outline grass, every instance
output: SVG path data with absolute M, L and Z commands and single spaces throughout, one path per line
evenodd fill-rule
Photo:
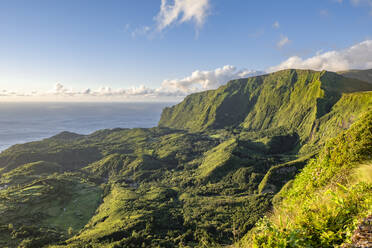
M 45 242 L 50 242 L 49 238 L 54 241 L 61 237 L 68 236 L 69 227 L 76 232 L 82 228 L 93 215 L 100 201 L 102 190 L 93 183 L 87 181 L 83 181 L 81 175 L 77 174 L 62 174 L 60 175 L 52 174 L 44 178 L 35 180 L 31 183 L 22 185 L 11 186 L 4 190 L 0 191 L 2 219 L 0 223 L 3 225 L 13 225 L 7 237 L 3 239 L 5 243 L 9 245 L 15 242 L 19 242 L 29 237 L 33 237 L 39 235 L 38 244 Z M 49 231 L 53 231 L 54 237 L 46 235 Z M 42 229 L 46 236 L 36 233 Z
M 171 108 L 167 108 L 163 111 L 159 126 L 194 131 L 201 131 L 213 128 L 214 129 L 242 126 L 248 129 L 257 131 L 282 126 L 298 133 L 303 141 L 310 136 L 313 122 L 329 112 L 330 108 L 338 101 L 343 93 L 372 90 L 372 85 L 355 79 L 348 79 L 331 72 L 320 72 L 305 70 L 283 70 L 272 74 L 244 79 L 234 80 L 216 90 L 193 94 L 185 98 L 183 102 Z
M 221 173 L 231 168 L 232 164 L 234 161 L 234 156 L 232 153 L 237 146 L 236 140 L 232 139 L 222 143 L 208 152 L 205 156 L 203 162 L 199 167 L 197 173 L 200 179 L 202 180 L 209 177 L 219 177 Z
M 48 139 L 14 146 L 0 154 L 0 246 L 25 247 L 215 247 L 235 243 L 254 227 L 255 223 L 274 206 L 282 214 L 281 221 L 273 217 L 262 221 L 258 228 L 266 235 L 255 234 L 259 243 L 268 241 L 265 237 L 273 238 L 271 242 L 285 242 L 295 237 L 298 242 L 306 242 L 312 230 L 316 230 L 312 242 L 326 246 L 325 242 L 338 243 L 348 237 L 338 226 L 326 224 L 344 220 L 349 229 L 353 227 L 349 221 L 365 214 L 365 205 L 358 209 L 351 208 L 356 201 L 363 202 L 368 190 L 368 177 L 359 178 L 361 173 L 370 172 L 370 166 L 360 156 L 370 155 L 369 118 L 350 126 L 370 110 L 372 92 L 353 92 L 371 89 L 371 85 L 356 80 L 346 79 L 334 73 L 303 70 L 286 70 L 275 73 L 247 79 L 234 80 L 216 90 L 191 95 L 178 105 L 164 110 L 159 127 L 152 128 L 116 129 L 101 130 L 89 135 L 81 135 L 65 132 Z M 329 142 L 317 158 L 307 163 L 308 158 L 318 152 L 324 142 L 349 128 L 349 132 Z M 335 207 L 341 202 L 347 204 L 338 211 Z M 324 194 L 328 190 L 336 195 L 335 202 L 331 193 Z M 284 232 L 283 225 L 290 224 Z
M 43 220 L 42 224 L 49 226 L 54 226 L 58 228 L 67 231 L 70 227 L 75 232 L 76 232 L 83 228 L 85 225 L 95 213 L 96 208 L 100 204 L 101 196 L 101 190 L 93 185 L 85 184 L 78 184 L 74 190 L 76 192 L 67 203 L 62 205 L 57 201 L 51 203 L 47 208 L 46 213 L 49 217 Z
M 351 234 L 360 219 L 372 213 L 372 180 L 371 176 L 372 169 L 370 159 L 372 147 L 372 112 L 368 112 L 356 123 L 336 138 L 328 141 L 322 151 L 316 159 L 310 161 L 289 186 L 284 188 L 276 197 L 276 207 L 270 218 L 264 218 L 257 224 L 255 229 L 243 240 L 242 246 L 252 247 L 337 247 L 342 244 L 350 242 Z

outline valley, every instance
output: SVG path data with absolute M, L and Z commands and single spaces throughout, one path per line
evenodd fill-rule
M 86 135 L 64 132 L 47 139 L 13 146 L 0 154 L 0 247 L 72 247 L 228 247 L 333 247 L 349 241 L 358 221 L 370 214 L 372 209 L 371 184 L 372 128 L 372 84 L 361 80 L 368 74 L 364 72 L 347 74 L 322 71 L 288 69 L 260 76 L 233 80 L 215 90 L 206 91 L 189 95 L 179 104 L 164 109 L 157 128 L 105 129 Z M 367 176 L 357 177 L 358 172 Z

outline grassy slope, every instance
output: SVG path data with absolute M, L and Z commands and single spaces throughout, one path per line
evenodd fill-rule
M 173 247 L 178 246 L 201 247 L 232 243 L 243 236 L 270 207 L 273 194 L 264 192 L 277 192 L 303 165 L 303 160 L 291 161 L 298 158 L 298 151 L 307 154 L 316 151 L 325 139 L 333 137 L 346 128 L 371 106 L 372 92 L 342 93 L 368 89 L 372 87 L 356 80 L 350 80 L 332 73 L 295 70 L 286 70 L 270 75 L 233 81 L 217 90 L 189 96 L 179 106 L 164 111 L 162 119 L 169 118 L 170 122 L 186 124 L 178 127 L 193 130 L 196 125 L 207 129 L 202 132 L 192 132 L 167 128 L 102 130 L 86 136 L 66 132 L 42 141 L 14 146 L 0 154 L 0 209 L 8 218 L 0 218 L 0 238 L 3 246 L 14 247 L 23 240 L 22 247 L 41 247 L 45 244 L 56 244 L 60 247 L 83 247 L 87 245 L 94 247 Z M 15 209 L 22 209 L 21 215 L 17 215 Z M 298 124 L 289 123 L 288 118 Z M 276 103 L 270 105 L 270 99 Z
M 67 239 L 75 233 L 65 246 L 80 247 L 90 243 L 100 247 L 106 242 L 108 247 L 118 244 L 128 247 L 151 246 L 174 247 L 182 244 L 196 246 L 200 243 L 231 243 L 234 239 L 233 231 L 240 236 L 252 227 L 254 223 L 270 206 L 271 195 L 256 195 L 254 192 L 265 172 L 272 165 L 284 161 L 253 150 L 243 142 L 228 138 L 225 144 L 224 139 L 229 136 L 228 131 L 221 139 L 209 134 L 197 134 L 158 128 L 153 129 L 130 129 L 106 130 L 67 141 L 55 137 L 38 142 L 13 147 L 0 155 L 6 159 L 17 157 L 17 161 L 13 161 L 14 169 L 2 174 L 0 186 L 10 186 L 0 190 L 3 201 L 0 209 L 10 218 L 0 218 L 0 225 L 2 229 L 2 242 L 12 247 L 24 240 L 23 247 L 40 247 L 44 244 Z M 72 150 L 76 148 L 86 147 L 100 151 L 86 160 L 96 160 L 86 165 L 84 164 L 72 168 L 58 164 L 54 156 L 45 156 L 46 161 L 33 161 L 45 153 L 49 154 L 53 152 L 64 154 L 65 150 Z M 229 167 L 230 161 L 221 162 L 219 166 L 212 165 L 214 156 L 224 155 L 235 157 L 237 162 L 235 167 Z M 34 232 L 24 232 L 26 228 L 43 231 L 48 234 L 44 236 Z M 253 213 L 248 217 L 242 218 L 245 209 L 250 209 Z M 18 215 L 11 209 L 24 209 Z M 95 213 L 97 202 L 103 202 Z M 231 218 L 239 213 L 241 217 Z M 24 190 L 31 193 L 23 195 Z
M 336 72 L 339 74 L 346 77 L 351 78 L 358 79 L 367 82 L 372 83 L 372 69 L 367 69 L 369 70 L 354 70 L 344 71 Z
M 331 111 L 314 122 L 312 128 L 308 143 L 304 145 L 301 149 L 302 153 L 313 151 L 325 142 L 327 138 L 334 137 L 343 130 L 349 128 L 352 123 L 359 119 L 361 115 L 368 111 L 372 110 L 372 91 L 368 92 L 360 92 L 345 94 L 343 94 L 340 100 L 332 107 Z
M 41 169 L 39 165 L 46 162 L 40 162 L 26 165 L 16 169 L 15 173 L 8 173 L 0 179 L 10 187 L 0 191 L 0 210 L 1 214 L 0 227 L 2 230 L 2 237 L 0 243 L 3 247 L 9 246 L 13 247 L 20 242 L 34 244 L 26 247 L 37 247 L 69 237 L 68 230 L 73 233 L 79 230 L 86 224 L 93 214 L 98 205 L 100 200 L 101 190 L 95 183 L 84 180 L 84 176 L 75 173 L 65 174 L 48 174 L 49 168 L 40 174 L 37 171 Z M 20 178 L 20 170 L 28 171 Z M 37 237 L 31 242 L 28 237 Z M 36 174 L 38 178 L 33 178 Z M 32 167 L 36 168 L 33 172 Z
M 304 140 L 309 137 L 314 121 L 329 112 L 330 108 L 337 102 L 343 93 L 367 90 L 372 90 L 372 86 L 364 82 L 352 79 L 348 79 L 331 72 L 319 72 L 304 70 L 285 70 L 266 75 L 232 81 L 216 90 L 209 91 L 190 95 L 181 103 L 171 108 L 167 108 L 163 111 L 159 126 L 198 131 L 214 128 L 214 129 L 241 126 L 249 130 L 263 130 L 282 126 L 299 133 L 300 137 Z
M 308 163 L 300 174 L 286 186 L 282 190 L 276 197 L 275 211 L 269 219 L 265 218 L 261 220 L 255 229 L 242 241 L 242 246 L 252 247 L 334 247 L 350 241 L 352 231 L 359 220 L 367 215 L 371 214 L 372 206 L 372 180 L 370 176 L 372 171 L 371 157 L 372 145 L 372 111 L 369 111 L 349 129 L 327 143 L 317 158 Z

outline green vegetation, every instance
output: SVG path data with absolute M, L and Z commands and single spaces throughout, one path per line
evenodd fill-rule
M 339 74 L 345 77 L 357 79 L 367 82 L 372 83 L 372 69 L 368 69 L 370 70 L 352 70 L 337 72 Z
M 181 103 L 164 111 L 158 128 L 113 129 L 101 130 L 89 135 L 81 135 L 65 132 L 45 140 L 13 146 L 0 154 L 0 247 L 65 247 L 214 247 L 235 244 L 243 237 L 242 245 L 262 247 L 294 247 L 301 245 L 312 247 L 332 247 L 348 240 L 357 220 L 366 215 L 371 208 L 370 177 L 357 177 L 362 171 L 370 173 L 371 139 L 371 113 L 372 99 L 372 85 L 361 81 L 346 78 L 334 73 L 303 70 L 286 70 L 262 76 L 235 80 L 216 90 L 190 95 Z M 273 208 L 275 213 L 268 218 L 260 219 Z M 329 141 L 347 129 L 345 133 Z
M 19 167 L 29 172 L 32 167 L 36 169 L 27 180 L 23 180 L 29 176 L 26 174 L 19 178 L 20 170 L 16 169 L 17 173 L 8 173 L 4 176 L 7 188 L 0 191 L 0 199 L 1 227 L 2 231 L 0 244 L 4 247 L 8 246 L 13 247 L 22 240 L 22 247 L 37 247 L 64 239 L 69 236 L 68 232 L 69 228 L 77 231 L 84 227 L 85 223 L 91 218 L 100 202 L 101 189 L 94 184 L 86 177 L 78 173 L 55 173 L 47 175 L 45 170 L 41 175 L 34 179 L 35 172 L 43 167 L 31 165 L 40 165 L 45 163 L 41 162 Z
M 351 241 L 351 235 L 357 224 L 362 218 L 372 214 L 372 166 L 371 162 L 372 140 L 372 112 L 370 111 L 349 129 L 327 143 L 317 157 L 308 163 L 297 177 L 281 190 L 275 198 L 275 212 L 268 218 L 263 218 L 242 242 L 243 246 L 251 247 L 334 247 Z
M 181 129 L 187 129 L 191 131 L 201 131 L 212 128 L 214 129 L 230 127 L 242 127 L 249 130 L 258 131 L 274 128 L 284 127 L 293 132 L 297 132 L 303 141 L 310 136 L 313 123 L 329 111 L 336 102 L 341 98 L 342 94 L 366 90 L 372 90 L 372 84 L 352 79 L 347 79 L 334 73 L 324 71 L 320 72 L 305 70 L 285 70 L 262 76 L 234 80 L 216 90 L 208 91 L 190 95 L 181 103 L 171 108 L 167 108 L 163 111 L 159 126 Z

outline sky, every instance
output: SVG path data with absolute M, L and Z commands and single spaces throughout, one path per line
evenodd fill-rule
M 290 68 L 339 71 L 339 70 L 372 68 L 372 0 L 251 0 L 104 0 L 0 0 L 0 101 L 171 101 L 178 100 L 191 93 L 216 88 L 231 79 L 250 76 Z

